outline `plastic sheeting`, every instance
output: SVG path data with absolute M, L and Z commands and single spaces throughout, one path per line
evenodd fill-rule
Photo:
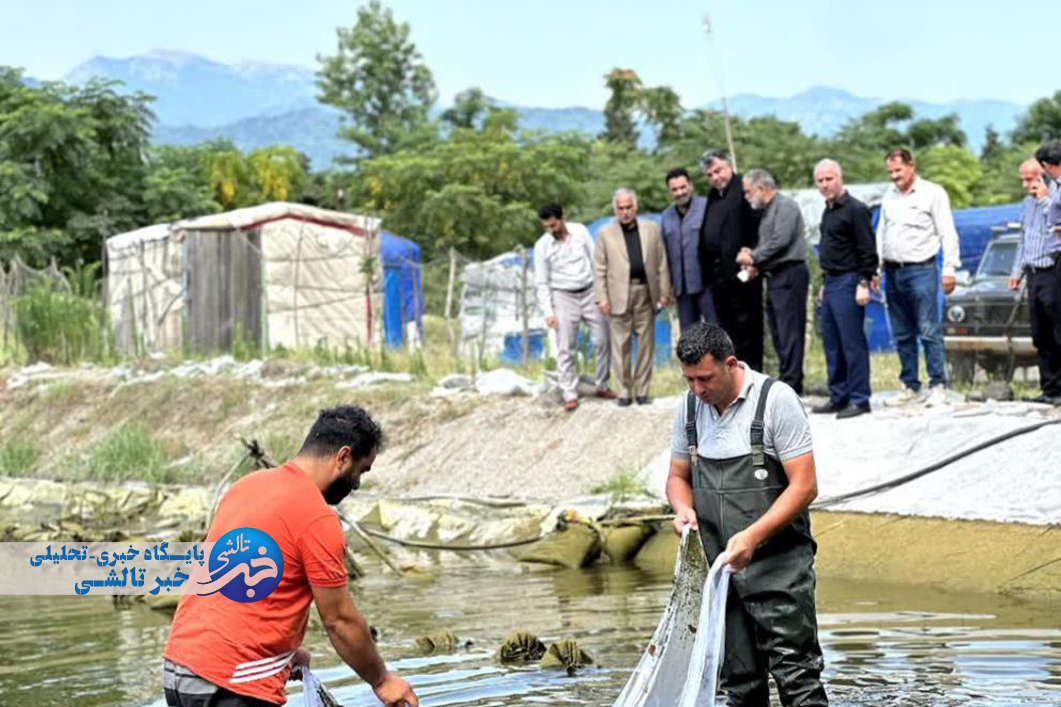
M 969 404 L 931 408 L 920 405 L 892 409 L 883 407 L 880 397 L 873 398 L 873 415 L 860 417 L 857 423 L 821 415 L 810 415 L 820 500 L 826 499 L 895 479 L 1001 434 L 1059 416 L 1057 411 L 1044 405 L 1021 403 Z M 1061 525 L 1061 474 L 1057 474 L 1057 442 L 1061 424 L 1011 439 L 968 456 L 926 476 L 884 492 L 829 506 L 829 510 L 1047 525 Z M 641 477 L 654 495 L 664 498 L 671 451 L 668 447 L 641 471 Z M 682 399 L 672 398 L 675 411 Z
M 724 633 L 725 605 L 728 590 L 729 572 L 722 567 L 723 554 L 709 570 L 699 535 L 687 529 L 683 534 L 675 570 L 675 584 L 670 600 L 646 650 L 613 707 L 714 707 L 718 672 L 721 664 Z
M 142 346 L 148 350 L 179 349 L 184 343 L 186 261 L 182 250 L 185 235 L 194 232 L 225 232 L 235 234 L 260 229 L 262 254 L 262 292 L 247 294 L 264 298 L 264 347 L 311 347 L 321 343 L 334 347 L 364 345 L 381 323 L 378 286 L 382 279 L 379 262 L 378 219 L 284 202 L 276 202 L 169 224 L 159 224 L 107 239 L 108 273 L 108 305 L 120 349 L 128 353 Z M 371 258 L 375 269 L 369 282 L 363 269 L 367 258 Z
M 117 348 L 124 353 L 131 354 L 141 349 L 152 350 L 179 348 L 182 343 L 184 315 L 183 280 L 184 264 L 181 242 L 171 237 L 170 224 L 158 224 L 113 237 L 106 240 L 107 270 L 107 303 L 110 319 L 114 326 Z
M 418 338 L 422 338 L 422 320 L 424 305 L 420 246 L 412 241 L 385 231 L 380 234 L 381 251 L 383 270 L 384 305 L 383 318 L 384 339 L 387 346 L 398 348 L 406 342 L 407 325 L 415 322 Z

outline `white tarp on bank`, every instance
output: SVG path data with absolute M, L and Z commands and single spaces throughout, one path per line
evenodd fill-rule
M 811 415 L 820 501 L 895 479 L 1004 433 L 1061 416 L 1061 411 L 1046 406 L 1022 403 L 973 403 L 937 408 L 888 409 L 874 402 L 874 413 L 849 420 L 836 420 L 834 416 Z M 1061 423 L 1010 439 L 968 456 L 930 474 L 887 491 L 829 506 L 830 510 L 1047 525 L 1061 522 Z M 653 494 L 663 496 L 670 455 L 668 448 L 641 472 Z M 673 398 L 676 410 L 680 399 Z

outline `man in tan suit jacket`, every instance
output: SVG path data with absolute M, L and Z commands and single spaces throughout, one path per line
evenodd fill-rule
M 612 365 L 616 367 L 622 393 L 617 402 L 621 406 L 629 406 L 634 398 L 640 404 L 648 404 L 655 346 L 654 325 L 656 311 L 669 304 L 672 298 L 672 290 L 664 244 L 659 226 L 654 222 L 637 218 L 637 197 L 633 191 L 625 188 L 616 191 L 613 197 L 613 207 L 618 220 L 601 228 L 594 251 L 594 288 L 601 310 L 609 317 Z M 636 365 L 631 375 L 631 334 L 638 336 L 638 348 Z

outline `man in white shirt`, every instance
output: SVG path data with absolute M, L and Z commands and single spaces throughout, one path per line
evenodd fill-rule
M 545 231 L 534 246 L 534 274 L 538 304 L 546 316 L 546 324 L 557 331 L 557 352 L 558 380 L 564 399 L 564 408 L 571 413 L 579 406 L 577 387 L 579 377 L 576 356 L 579 326 L 585 321 L 590 330 L 596 359 L 595 380 L 599 397 L 613 399 L 618 395 L 607 387 L 610 369 L 610 346 L 608 324 L 596 301 L 594 290 L 593 259 L 594 243 L 585 225 L 565 221 L 562 206 L 551 203 L 540 208 L 539 215 Z
M 900 378 L 904 386 L 903 393 L 885 404 L 903 404 L 922 399 L 919 365 L 918 341 L 924 349 L 930 389 L 927 401 L 930 405 L 945 404 L 946 371 L 939 301 L 940 286 L 945 294 L 952 292 L 956 283 L 955 272 L 960 265 L 958 236 L 946 191 L 941 186 L 917 176 L 915 160 L 907 149 L 895 149 L 886 156 L 887 169 L 894 184 L 883 197 L 876 237 L 885 278 L 885 290 L 889 317 L 901 364 Z M 935 263 L 941 249 L 943 254 L 942 279 Z

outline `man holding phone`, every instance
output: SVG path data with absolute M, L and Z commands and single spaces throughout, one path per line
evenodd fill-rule
M 1051 194 L 1046 214 L 1048 230 L 1056 237 L 1061 238 L 1061 141 L 1053 141 L 1042 145 L 1035 153 L 1035 158 L 1039 163 L 1045 173 L 1044 181 L 1051 190 Z
M 1028 195 L 1022 205 L 1022 224 L 1020 244 L 1009 286 L 1013 290 L 1019 289 L 1022 278 L 1026 278 L 1032 338 L 1039 355 L 1039 369 L 1042 394 L 1032 400 L 1061 406 L 1061 245 L 1056 222 L 1051 222 L 1051 210 L 1059 211 L 1057 186 L 1052 191 L 1047 185 L 1045 168 L 1049 159 L 1055 158 L 1061 163 L 1061 144 L 1055 156 L 1041 148 L 1033 159 L 1026 160 L 1020 167 L 1021 183 Z M 1055 165 L 1054 169 L 1061 174 L 1061 165 Z

